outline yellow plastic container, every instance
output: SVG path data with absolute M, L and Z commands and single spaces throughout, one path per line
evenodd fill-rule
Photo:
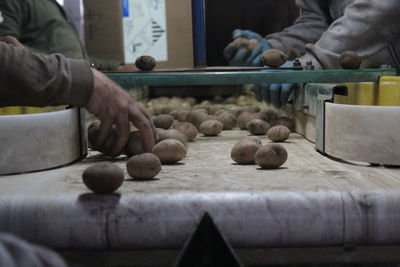
M 12 106 L 8 107 L 0 108 L 0 115 L 10 115 L 29 114 L 42 113 L 55 111 L 64 110 L 67 106 L 44 107 L 43 108 L 37 107 L 36 107 L 16 106 Z
M 348 96 L 335 96 L 335 103 L 341 104 L 364 105 L 396 106 L 400 105 L 400 77 L 396 76 L 385 76 L 381 77 L 380 81 L 375 83 L 371 82 L 351 83 L 344 83 L 348 88 Z

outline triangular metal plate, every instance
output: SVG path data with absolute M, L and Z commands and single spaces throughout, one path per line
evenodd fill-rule
M 210 215 L 206 212 L 203 216 L 193 234 L 190 236 L 180 254 L 174 266 L 177 267 L 222 267 L 226 266 L 233 267 L 243 267 L 238 257 L 230 245 L 214 223 Z

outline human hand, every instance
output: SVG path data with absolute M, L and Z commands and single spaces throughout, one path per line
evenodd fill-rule
M 254 32 L 248 30 L 244 30 L 236 29 L 232 35 L 234 40 L 232 43 L 228 44 L 223 53 L 225 58 L 228 60 L 229 65 L 236 66 L 262 66 L 261 56 L 263 52 L 271 48 L 267 41 L 258 34 Z M 255 45 L 252 45 L 246 48 L 242 48 L 235 43 L 235 40 L 238 40 L 239 38 L 243 38 L 249 41 L 255 42 Z
M 96 149 L 101 151 L 110 156 L 116 156 L 120 154 L 128 141 L 130 134 L 130 121 L 141 133 L 142 143 L 146 151 L 150 151 L 154 145 L 157 137 L 155 127 L 148 112 L 141 104 L 136 102 L 131 96 L 106 76 L 95 69 L 92 69 L 94 80 L 94 87 L 92 95 L 86 107 L 88 111 L 97 117 L 101 120 L 100 130 L 93 145 Z M 114 127 L 117 131 L 117 137 L 113 132 Z
M 263 101 L 271 104 L 277 108 L 279 108 L 286 105 L 293 90 L 298 85 L 290 83 L 283 83 L 281 84 L 265 84 L 257 85 L 253 86 L 251 90 L 255 93 L 257 101 Z M 293 65 L 293 61 L 288 61 L 281 67 L 288 67 Z
M 255 94 L 258 101 L 263 101 L 269 103 L 270 103 L 277 108 L 280 108 L 288 103 L 289 97 L 295 87 L 296 89 L 296 84 L 292 84 L 285 83 L 281 84 L 269 84 L 255 85 L 252 89 L 252 90 Z

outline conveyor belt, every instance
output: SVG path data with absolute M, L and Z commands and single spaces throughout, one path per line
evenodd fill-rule
M 101 160 L 97 154 L 91 154 L 89 158 L 75 165 L 56 170 L 11 176 L 0 176 L 0 231 L 12 232 L 35 242 L 61 249 L 160 249 L 180 248 L 205 210 L 210 213 L 221 230 L 235 247 L 249 248 L 301 246 L 339 245 L 345 243 L 365 245 L 390 245 L 400 243 L 400 169 L 358 166 L 334 161 L 315 152 L 314 144 L 293 133 L 289 142 L 282 144 L 288 149 L 289 159 L 280 170 L 260 170 L 253 166 L 237 166 L 230 158 L 230 150 L 234 143 L 248 133 L 236 131 L 224 131 L 223 136 L 211 138 L 200 137 L 198 141 L 190 144 L 188 156 L 180 165 L 164 166 L 158 180 L 146 182 L 125 181 L 118 194 L 103 196 L 91 194 L 81 182 L 81 172 L 91 164 Z M 126 160 L 116 160 L 117 164 L 124 168 Z

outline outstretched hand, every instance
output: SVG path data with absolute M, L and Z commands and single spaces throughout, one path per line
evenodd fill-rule
M 88 111 L 97 117 L 101 120 L 101 124 L 99 133 L 96 138 L 94 146 L 108 155 L 113 156 L 119 155 L 128 141 L 130 134 L 130 123 L 140 130 L 144 149 L 150 152 L 156 141 L 156 129 L 147 110 L 141 104 L 137 102 L 126 92 L 106 76 L 95 69 L 92 69 L 94 80 L 94 86 L 93 93 L 86 107 Z M 117 138 L 111 134 L 113 125 L 117 130 Z
M 266 84 L 256 85 L 252 87 L 252 90 L 255 94 L 257 101 L 261 101 L 272 104 L 275 108 L 280 108 L 284 106 L 288 103 L 289 98 L 294 89 L 297 88 L 297 84 L 289 83 L 284 83 L 280 84 Z M 289 67 L 293 66 L 293 61 L 288 61 L 281 67 Z
M 232 32 L 232 37 L 234 41 L 226 46 L 223 53 L 226 60 L 228 61 L 229 65 L 236 66 L 261 66 L 262 64 L 261 56 L 264 51 L 271 49 L 271 48 L 267 41 L 258 34 L 249 30 L 243 30 L 237 29 Z M 251 40 L 255 41 L 257 45 L 253 47 L 242 48 L 238 48 L 235 44 L 235 40 L 239 38 L 243 38 L 249 41 Z

